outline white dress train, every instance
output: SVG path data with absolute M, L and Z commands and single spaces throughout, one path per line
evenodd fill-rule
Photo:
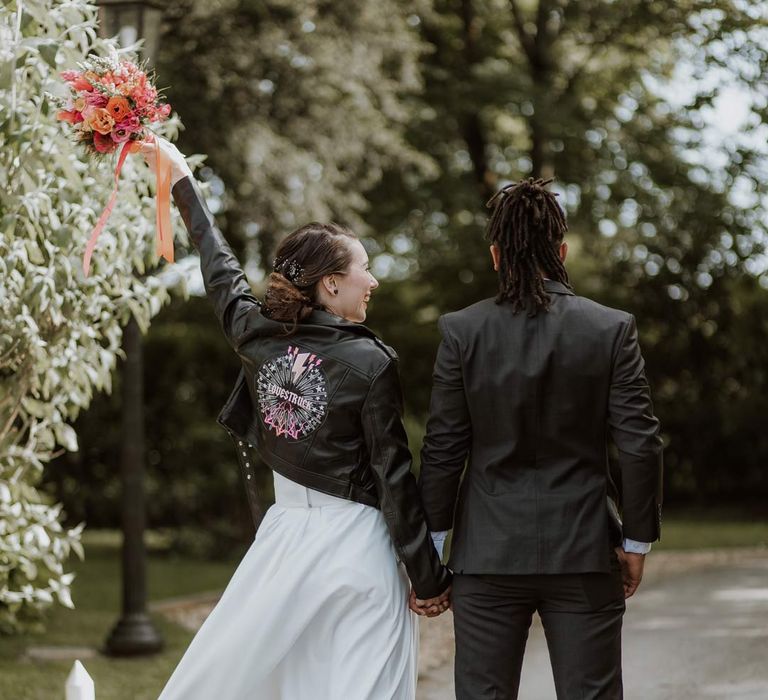
M 414 700 L 417 677 L 418 618 L 407 609 L 409 585 L 403 566 L 399 564 L 383 516 L 377 509 L 308 489 L 274 473 L 276 502 L 266 513 L 254 541 L 235 572 L 222 597 L 193 640 L 161 694 L 159 700 Z

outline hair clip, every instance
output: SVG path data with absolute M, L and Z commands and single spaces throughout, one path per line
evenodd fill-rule
M 285 277 L 288 281 L 297 286 L 301 283 L 304 272 L 304 268 L 294 259 L 280 259 L 276 258 L 273 264 L 274 270 Z

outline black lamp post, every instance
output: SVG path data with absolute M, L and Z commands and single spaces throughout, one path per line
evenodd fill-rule
M 117 656 L 152 654 L 162 649 L 163 641 L 146 610 L 146 553 L 144 541 L 146 514 L 144 486 L 145 462 L 143 364 L 143 350 L 141 332 L 135 320 L 131 319 L 124 331 L 123 346 L 126 356 L 123 368 L 123 403 L 121 456 L 123 545 L 122 550 L 122 614 L 105 642 L 105 653 Z M 152 63 L 158 40 L 162 8 L 154 2 L 124 2 L 120 0 L 96 0 L 99 7 L 100 31 L 103 36 L 118 36 L 121 45 L 129 45 L 143 38 L 143 57 Z

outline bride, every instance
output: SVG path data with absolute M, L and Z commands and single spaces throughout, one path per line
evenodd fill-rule
M 263 304 L 254 297 L 241 268 L 210 214 L 182 154 L 170 143 L 160 139 L 159 146 L 173 164 L 173 196 L 200 257 L 205 286 L 226 337 L 243 364 L 242 380 L 219 418 L 235 437 L 245 460 L 254 445 L 261 460 L 273 470 L 276 502 L 267 512 L 252 543 L 219 602 L 190 645 L 160 696 L 160 700 L 414 700 L 417 669 L 418 627 L 413 611 L 434 616 L 448 608 L 450 573 L 440 562 L 422 513 L 401 417 L 402 401 L 395 353 L 363 325 L 370 296 L 379 284 L 369 271 L 367 252 L 352 231 L 335 224 L 310 223 L 289 234 L 279 246 Z M 153 167 L 155 145 L 144 144 L 141 152 Z

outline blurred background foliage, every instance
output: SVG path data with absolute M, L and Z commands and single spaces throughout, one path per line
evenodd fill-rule
M 209 154 L 201 178 L 210 180 L 221 227 L 243 259 L 258 291 L 278 238 L 309 219 L 340 219 L 366 236 L 381 285 L 374 298 L 368 324 L 399 351 L 412 447 L 417 452 L 429 397 L 431 368 L 438 342 L 437 316 L 495 293 L 483 233 L 486 200 L 500 185 L 529 175 L 551 177 L 569 216 L 570 272 L 576 292 L 635 313 L 666 446 L 667 507 L 716 504 L 759 509 L 768 495 L 768 430 L 768 268 L 765 211 L 768 11 L 758 3 L 724 0 L 663 2 L 591 0 L 360 0 L 355 3 L 277 0 L 171 0 L 166 11 L 157 69 L 169 99 L 187 126 L 178 143 L 184 152 Z M 231 444 L 214 421 L 238 370 L 204 298 L 175 303 L 157 317 L 146 339 L 150 526 L 173 528 L 178 548 L 221 553 L 251 532 Z M 118 394 L 100 397 L 77 424 L 81 452 L 63 457 L 48 470 L 47 488 L 64 502 L 70 519 L 98 526 L 118 525 Z M 739 123 L 711 126 L 730 99 L 738 104 Z

